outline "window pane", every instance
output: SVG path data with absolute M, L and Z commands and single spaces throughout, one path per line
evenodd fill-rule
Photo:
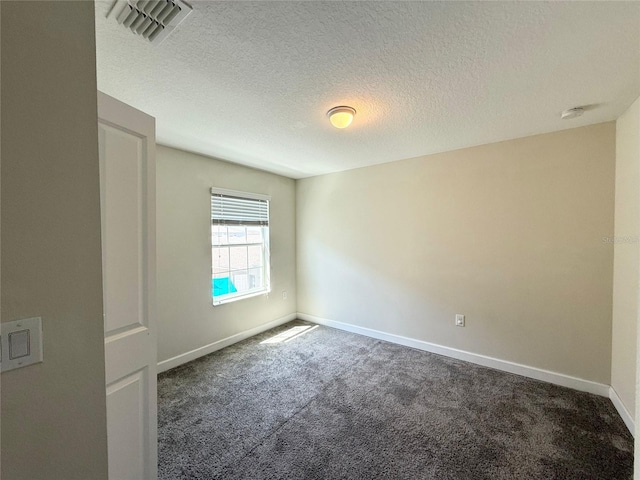
M 229 247 L 212 247 L 213 272 L 214 274 L 229 271 L 230 260 L 230 256 Z
M 248 268 L 257 267 L 263 267 L 263 262 L 262 245 L 249 245 L 248 248 Z
M 236 293 L 238 291 L 229 275 L 226 271 L 225 273 L 215 274 L 212 279 L 212 293 L 214 297 L 225 295 L 232 293 Z
M 246 291 L 250 289 L 249 282 L 249 278 L 247 270 L 241 270 L 237 271 L 231 272 L 231 278 L 234 285 L 238 292 L 242 292 Z
M 262 243 L 263 239 L 262 232 L 262 227 L 247 227 L 247 243 Z
M 242 244 L 247 243 L 246 238 L 247 238 L 246 231 L 246 227 L 236 226 L 228 226 L 228 243 L 233 244 Z
M 228 243 L 227 232 L 227 227 L 218 225 L 212 225 L 212 245 L 223 245 Z
M 230 270 L 239 270 L 247 268 L 248 257 L 247 248 L 246 246 L 239 246 L 235 247 L 230 247 Z
M 260 288 L 265 285 L 264 280 L 264 269 L 260 268 L 248 269 L 248 279 L 250 288 Z

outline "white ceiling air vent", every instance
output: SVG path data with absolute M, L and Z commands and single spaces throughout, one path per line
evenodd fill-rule
M 175 28 L 179 24 L 192 12 L 192 8 L 187 4 L 179 0 L 128 0 L 117 18 L 118 22 L 136 34 L 141 36 L 153 43 L 161 43 Z

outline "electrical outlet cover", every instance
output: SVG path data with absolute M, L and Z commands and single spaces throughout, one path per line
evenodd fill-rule
M 2 345 L 0 349 L 2 356 L 1 368 L 3 372 L 14 369 L 19 368 L 43 361 L 42 346 L 42 326 L 40 317 L 34 317 L 1 324 L 1 336 L 0 340 Z

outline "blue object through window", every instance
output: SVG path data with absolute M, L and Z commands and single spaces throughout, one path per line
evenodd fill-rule
M 212 278 L 212 294 L 214 297 L 228 294 L 237 292 L 237 290 L 228 276 L 221 278 Z

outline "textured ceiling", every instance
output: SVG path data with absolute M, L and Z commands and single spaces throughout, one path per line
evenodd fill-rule
M 118 25 L 114 18 L 121 7 L 110 1 L 96 1 L 98 85 L 99 89 L 156 117 L 158 143 L 299 178 L 616 119 L 640 93 L 640 3 L 607 2 L 305 2 L 192 1 L 194 12 L 160 45 L 149 44 Z M 352 126 L 344 130 L 333 129 L 324 113 L 331 107 L 344 104 L 352 106 L 358 111 Z M 560 119 L 561 110 L 579 105 L 590 105 L 584 116 L 570 121 Z

